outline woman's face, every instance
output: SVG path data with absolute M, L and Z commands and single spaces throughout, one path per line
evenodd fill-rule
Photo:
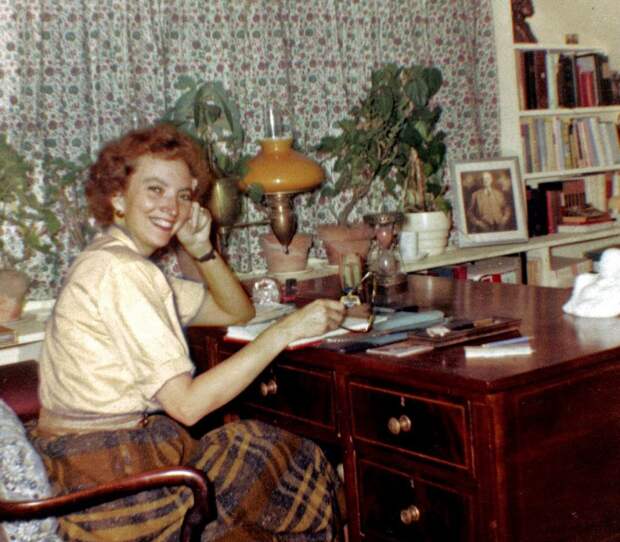
M 115 209 L 124 213 L 124 217 L 114 216 L 115 223 L 129 231 L 141 254 L 148 256 L 158 249 L 166 246 L 191 215 L 192 190 L 195 183 L 185 162 L 181 160 L 167 160 L 151 155 L 143 155 L 137 160 L 134 173 L 130 176 L 127 188 L 124 193 L 115 196 L 111 199 Z

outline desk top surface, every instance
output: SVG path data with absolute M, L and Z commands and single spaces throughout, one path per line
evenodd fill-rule
M 519 285 L 482 283 L 421 276 L 409 276 L 408 291 L 397 299 L 399 304 L 417 304 L 421 310 L 440 309 L 448 316 L 477 319 L 495 316 L 521 319 L 520 333 L 531 337 L 531 344 L 536 352 L 527 356 L 499 358 L 465 358 L 463 346 L 450 346 L 414 357 L 395 359 L 375 356 L 368 354 L 342 354 L 324 350 L 308 349 L 286 353 L 296 359 L 323 366 L 338 365 L 360 376 L 381 374 L 390 379 L 413 381 L 421 379 L 430 384 L 451 385 L 475 391 L 493 392 L 551 377 L 597 364 L 620 359 L 620 318 L 580 318 L 565 314 L 561 308 L 570 296 L 570 290 Z M 337 296 L 338 289 L 333 276 L 306 282 L 299 290 L 302 296 Z

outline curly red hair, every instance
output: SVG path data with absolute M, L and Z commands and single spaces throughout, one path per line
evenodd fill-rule
M 97 160 L 90 168 L 89 178 L 86 184 L 86 194 L 91 212 L 96 220 L 103 225 L 113 224 L 114 210 L 111 200 L 113 196 L 126 190 L 129 178 L 135 170 L 135 162 L 142 155 L 150 154 L 166 160 L 184 160 L 191 174 L 198 182 L 197 194 L 203 194 L 208 188 L 213 178 L 204 153 L 198 144 L 190 137 L 169 124 L 159 124 L 152 127 L 131 131 L 119 139 L 106 144 L 100 152 Z

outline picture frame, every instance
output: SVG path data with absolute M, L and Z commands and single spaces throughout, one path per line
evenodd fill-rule
M 451 166 L 452 180 L 452 189 L 455 195 L 454 202 L 454 213 L 455 225 L 458 232 L 457 242 L 459 247 L 523 242 L 528 240 L 527 217 L 525 198 L 525 188 L 520 175 L 519 161 L 517 157 L 502 157 L 482 160 L 454 161 Z

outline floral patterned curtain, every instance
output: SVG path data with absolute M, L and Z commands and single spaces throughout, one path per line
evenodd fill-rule
M 221 81 L 238 102 L 247 139 L 247 152 L 254 152 L 262 129 L 264 103 L 277 101 L 292 110 L 300 147 L 310 150 L 362 96 L 372 69 L 385 62 L 434 64 L 442 70 L 445 84 L 437 97 L 443 108 L 441 127 L 447 133 L 448 159 L 470 159 L 496 155 L 499 148 L 496 69 L 491 0 L 62 0 L 0 0 L 0 132 L 7 133 L 12 144 L 37 164 L 46 154 L 75 161 L 84 152 L 92 159 L 105 141 L 121 134 L 137 122 L 149 123 L 158 120 L 179 95 L 174 83 L 182 76 Z M 34 258 L 24 264 L 37 279 L 34 297 L 54 297 L 61 277 L 78 248 L 67 230 L 58 234 L 66 237 L 65 253 L 54 259 Z M 237 270 L 246 271 L 263 267 L 257 241 L 257 227 L 234 232 L 228 246 L 228 258 Z M 325 205 L 304 205 L 304 196 L 297 198 L 300 230 L 312 232 L 316 224 L 333 221 Z M 376 193 L 360 204 L 353 218 L 371 210 L 383 197 Z M 43 187 L 47 173 L 39 167 L 36 173 Z M 84 206 L 79 189 L 73 205 Z M 68 215 L 74 211 L 65 205 L 57 213 Z M 250 220 L 261 216 L 255 209 L 248 210 Z M 10 232 L 0 231 L 4 239 Z

